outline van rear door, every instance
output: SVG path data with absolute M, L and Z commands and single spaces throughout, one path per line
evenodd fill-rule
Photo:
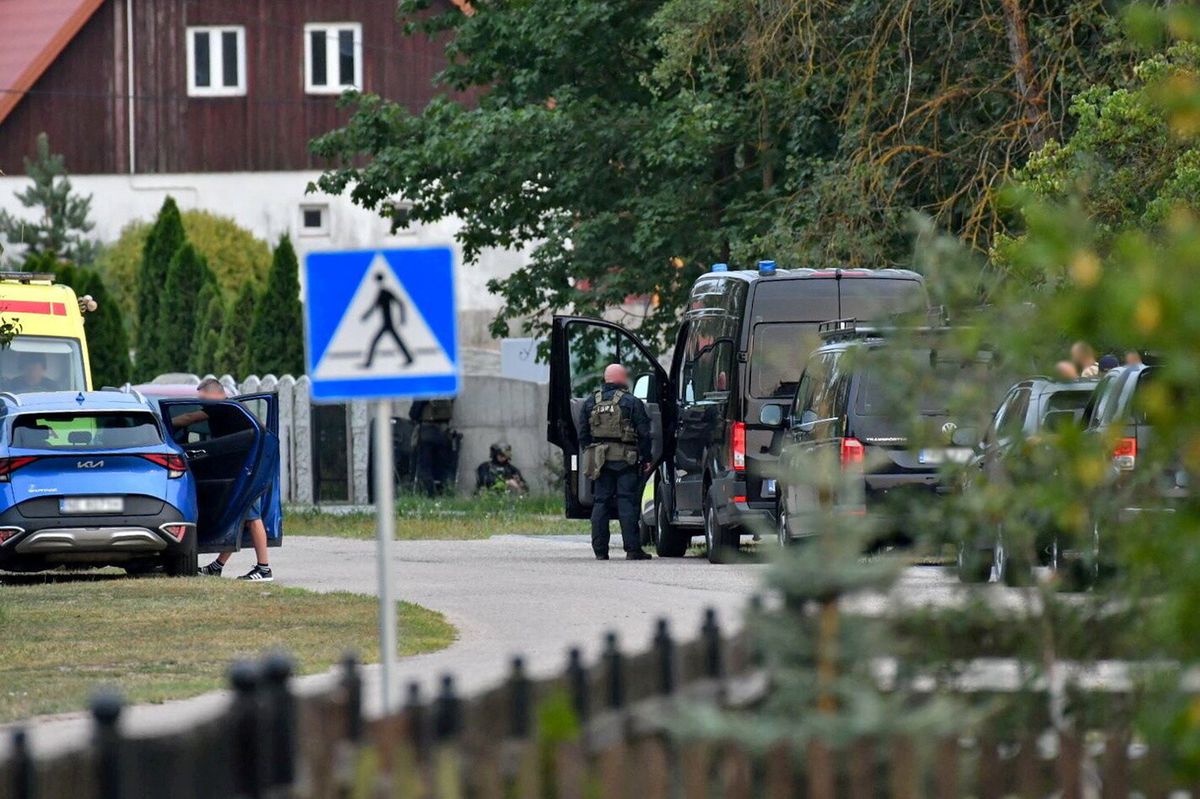
M 667 374 L 651 350 L 631 332 L 614 323 L 586 317 L 556 316 L 552 322 L 547 440 L 562 449 L 564 478 L 565 511 L 567 518 L 588 518 L 592 505 L 592 485 L 580 469 L 582 452 L 579 443 L 583 404 L 602 384 L 604 367 L 611 363 L 622 363 L 627 367 L 632 384 L 638 387 L 638 395 L 643 394 L 652 425 L 654 464 L 658 465 L 674 446 L 675 412 L 674 393 Z

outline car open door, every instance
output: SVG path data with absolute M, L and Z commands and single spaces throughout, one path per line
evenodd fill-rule
M 261 512 L 267 536 L 268 546 L 278 546 L 282 544 L 283 532 L 283 521 L 281 495 L 281 462 L 279 436 L 279 415 L 278 394 L 271 392 L 238 396 L 233 399 L 251 411 L 264 429 L 264 442 L 256 469 L 256 479 L 265 480 L 268 487 L 262 494 L 252 492 L 252 496 L 262 496 Z M 243 531 L 243 545 L 250 545 L 247 534 Z
M 270 462 L 278 462 L 278 437 L 269 436 L 266 427 L 247 406 L 236 400 L 195 399 L 163 399 L 158 401 L 169 435 L 185 450 L 196 487 L 198 510 L 197 536 L 199 552 L 215 552 L 236 550 L 240 548 L 245 517 L 253 500 L 270 488 L 273 473 L 278 474 L 278 465 L 271 471 Z
M 592 483 L 581 471 L 582 455 L 579 440 L 583 403 L 602 384 L 604 367 L 612 363 L 621 363 L 626 366 L 637 395 L 643 396 L 652 423 L 653 453 L 655 467 L 674 450 L 675 398 L 667 373 L 649 348 L 628 330 L 614 323 L 586 317 L 556 316 L 553 320 L 551 342 L 547 440 L 562 450 L 564 475 L 565 511 L 568 518 L 588 518 L 592 504 Z

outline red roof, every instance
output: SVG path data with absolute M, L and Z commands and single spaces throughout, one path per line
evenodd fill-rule
M 0 123 L 5 118 L 105 0 L 0 0 Z

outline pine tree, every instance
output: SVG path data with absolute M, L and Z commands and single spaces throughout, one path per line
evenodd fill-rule
M 80 265 L 91 264 L 98 251 L 98 242 L 86 236 L 95 226 L 89 219 L 91 196 L 74 193 L 61 155 L 51 153 L 47 135 L 43 133 L 37 136 L 35 158 L 24 160 L 26 173 L 34 184 L 15 195 L 23 207 L 37 210 L 38 218 L 30 222 L 0 209 L 0 233 L 12 244 L 25 245 L 22 252 L 10 252 L 10 262 L 15 263 L 28 257 L 45 254 Z
M 248 350 L 251 326 L 258 300 L 254 287 L 248 281 L 242 288 L 235 300 L 227 309 L 217 353 L 217 372 L 230 374 L 239 379 L 248 376 L 251 371 Z
M 303 327 L 297 257 L 289 237 L 285 234 L 275 249 L 265 291 L 255 311 L 250 340 L 252 370 L 258 374 L 299 375 L 304 372 L 303 342 L 302 333 Z
M 184 369 L 190 364 L 194 350 L 197 319 L 201 312 L 199 301 L 201 292 L 207 284 L 215 284 L 215 279 L 205 260 L 191 244 L 185 243 L 176 253 L 170 264 L 162 300 L 159 309 L 160 346 L 164 371 L 175 371 Z
M 168 369 L 172 353 L 162 348 L 165 333 L 160 316 L 160 299 L 166 296 L 166 286 L 170 265 L 174 256 L 184 243 L 185 237 L 179 210 L 173 198 L 167 196 L 146 242 L 137 278 L 137 353 L 136 368 L 139 378 L 147 380 Z
M 189 363 L 189 369 L 194 373 L 202 376 L 208 373 L 220 374 L 217 357 L 223 327 L 225 322 L 226 308 L 220 288 L 217 281 L 205 282 L 198 297 L 196 327 L 193 337 L 192 357 Z

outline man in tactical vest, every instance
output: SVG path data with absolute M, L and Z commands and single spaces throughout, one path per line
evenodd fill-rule
M 582 467 L 586 476 L 593 480 L 593 505 L 591 514 L 592 544 L 597 559 L 608 560 L 610 503 L 615 499 L 626 558 L 632 560 L 650 559 L 650 555 L 641 549 L 638 527 L 638 491 L 642 478 L 651 469 L 652 453 L 650 419 L 642 401 L 629 392 L 627 369 L 620 364 L 611 364 L 604 370 L 604 384 L 586 400 L 583 406 L 580 442 L 583 452 Z

